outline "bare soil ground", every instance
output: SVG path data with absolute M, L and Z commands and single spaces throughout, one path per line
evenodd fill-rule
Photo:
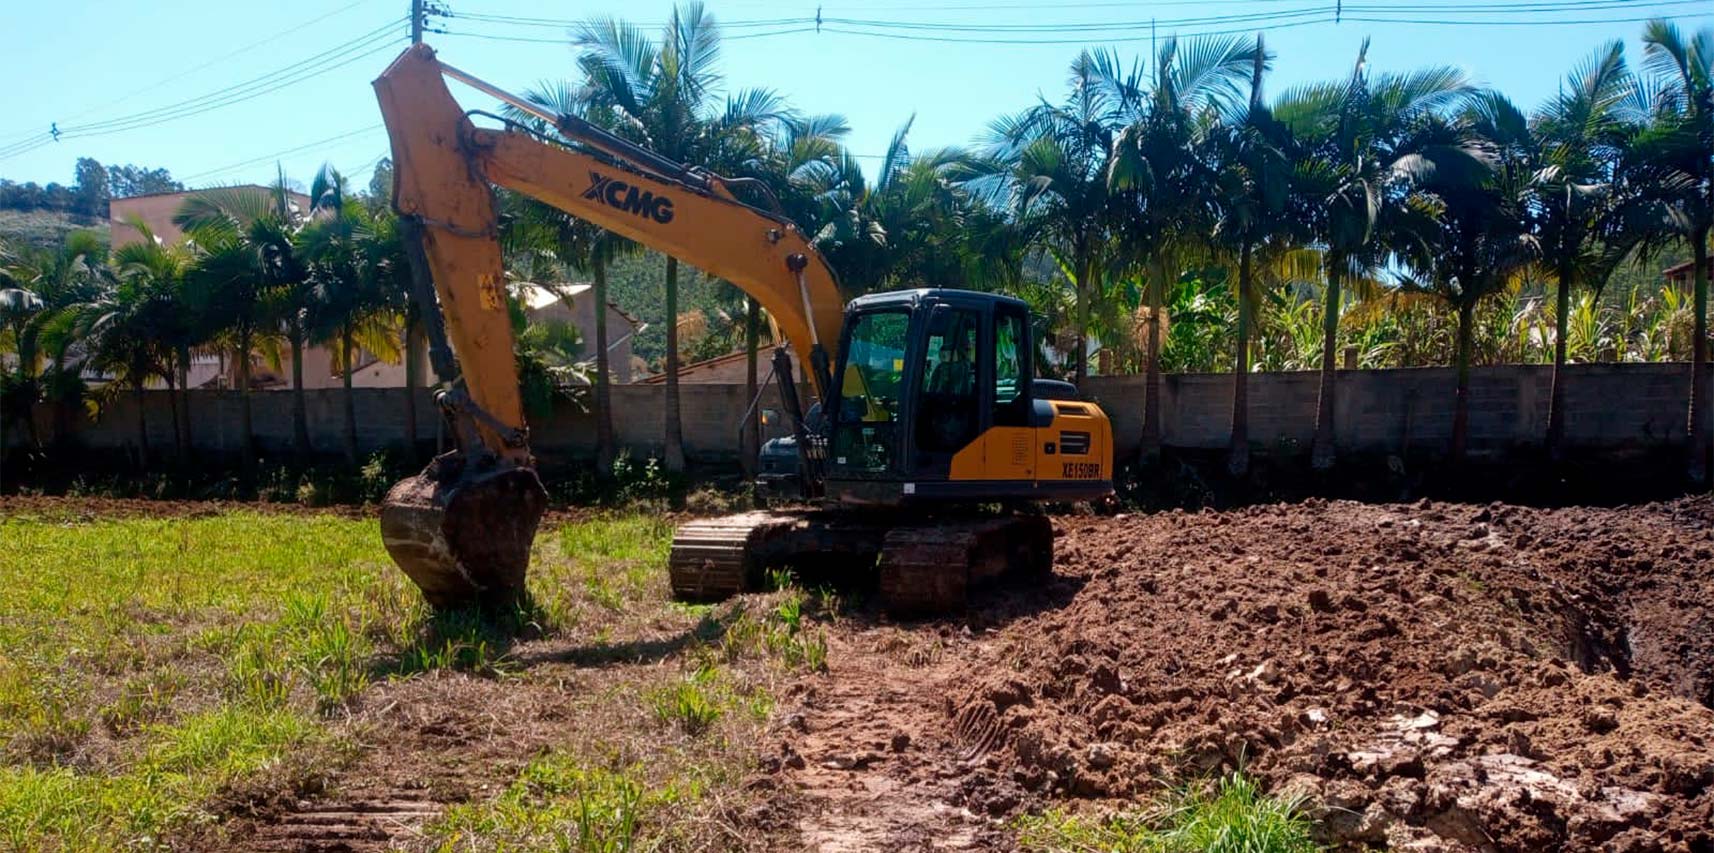
M 1315 501 L 1216 513 L 1060 519 L 1055 578 L 1044 591 L 1002 591 L 980 602 L 963 621 L 896 626 L 861 622 L 835 634 L 828 674 L 803 681 L 794 700 L 783 702 L 766 760 L 775 796 L 751 818 L 782 849 L 996 849 L 1013 845 L 1007 818 L 1047 807 L 1119 812 L 1170 781 L 1242 765 L 1276 790 L 1307 795 L 1328 844 L 1422 850 L 1712 850 L 1714 831 L 1714 501 L 1701 498 L 1619 509 L 1540 509 L 1442 504 L 1378 505 Z
M 231 820 L 214 835 L 189 837 L 187 850 L 214 839 L 227 849 L 348 850 L 425 847 L 420 828 L 450 805 L 494 801 L 528 763 L 548 751 L 600 754 L 612 729 L 655 733 L 618 748 L 649 775 L 693 763 L 730 766 L 729 749 L 751 753 L 748 781 L 724 780 L 674 847 L 779 850 L 1002 850 L 1017 847 L 1014 818 L 1056 807 L 1098 815 L 1134 809 L 1162 786 L 1242 765 L 1276 792 L 1305 795 L 1326 843 L 1348 849 L 1714 851 L 1714 501 L 1706 497 L 1620 508 L 1552 509 L 1431 503 L 1380 505 L 1317 501 L 1218 512 L 1058 518 L 1055 575 L 1041 587 L 987 592 L 962 617 L 897 624 L 856 607 L 826 623 L 828 673 L 804 673 L 773 685 L 773 711 L 760 738 L 734 714 L 720 741 L 663 734 L 637 694 L 678 680 L 705 638 L 697 616 L 678 612 L 513 647 L 506 677 L 437 671 L 370 687 L 341 724 L 357 752 L 303 786 L 235 792 Z M 210 505 L 5 499 L 0 513 L 147 514 L 207 512 Z

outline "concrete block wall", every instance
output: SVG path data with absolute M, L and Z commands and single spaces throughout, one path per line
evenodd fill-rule
M 1572 447 L 1629 451 L 1683 442 L 1687 420 L 1689 365 L 1682 363 L 1569 365 L 1566 370 L 1567 444 Z M 1335 427 L 1336 444 L 1343 450 L 1393 453 L 1444 449 L 1450 438 L 1457 375 L 1450 367 L 1340 371 L 1337 375 Z M 1516 447 L 1541 443 L 1547 428 L 1552 369 L 1542 364 L 1473 368 L 1470 385 L 1470 453 L 1494 457 Z M 1162 377 L 1162 443 L 1174 447 L 1215 449 L 1227 446 L 1231 420 L 1232 374 L 1181 374 Z M 1251 441 L 1266 445 L 1312 443 L 1319 390 L 1318 372 L 1251 374 L 1249 408 Z M 1091 377 L 1085 389 L 1113 418 L 1119 454 L 1134 453 L 1141 439 L 1144 384 L 1142 376 Z
M 1623 452 L 1682 443 L 1685 434 L 1689 365 L 1672 363 L 1577 365 L 1567 367 L 1567 440 L 1572 447 Z M 1341 450 L 1390 453 L 1443 451 L 1450 436 L 1455 376 L 1450 368 L 1339 371 L 1335 432 Z M 1546 365 L 1474 368 L 1471 381 L 1470 450 L 1473 456 L 1495 458 L 1517 447 L 1539 444 L 1546 432 L 1551 371 Z M 1231 413 L 1231 374 L 1182 374 L 1162 377 L 1163 443 L 1172 447 L 1214 449 L 1227 446 Z M 1250 375 L 1251 440 L 1262 445 L 1308 447 L 1312 440 L 1320 378 L 1314 371 Z M 684 384 L 679 391 L 687 455 L 702 462 L 736 459 L 738 425 L 748 404 L 741 384 Z M 619 385 L 611 389 L 616 443 L 638 455 L 658 454 L 664 445 L 663 386 Z M 237 452 L 241 442 L 240 395 L 231 391 L 192 391 L 189 401 L 195 447 L 212 452 Z M 532 447 L 547 461 L 591 456 L 595 442 L 594 415 L 568 402 L 532 424 Z M 1091 377 L 1085 389 L 1113 418 L 1120 457 L 1135 452 L 1140 440 L 1145 381 L 1142 376 Z M 365 454 L 403 441 L 406 392 L 401 389 L 356 389 L 355 396 L 359 444 Z M 70 419 L 75 439 L 88 448 L 123 448 L 136 444 L 136 400 L 127 394 L 109 404 L 97 420 L 76 412 Z M 292 448 L 291 393 L 259 392 L 252 395 L 254 431 L 264 451 L 285 452 Z M 343 390 L 306 391 L 309 427 L 316 450 L 334 455 L 343 449 Z M 172 442 L 172 420 L 166 391 L 148 391 L 143 398 L 152 443 L 166 449 Z M 419 438 L 433 441 L 440 418 L 427 391 L 415 398 Z M 789 430 L 776 389 L 770 388 L 761 405 L 781 413 L 766 435 L 784 435 Z M 39 435 L 50 442 L 54 434 L 53 408 L 39 404 L 34 413 Z M 23 445 L 27 433 L 7 416 L 4 439 L 7 446 Z
M 738 427 L 749 404 L 743 385 L 686 385 L 681 387 L 681 415 L 686 453 L 701 461 L 737 459 Z M 659 454 L 664 446 L 664 387 L 620 384 L 611 388 L 615 442 L 638 455 Z M 596 437 L 591 391 L 579 403 L 561 402 L 548 417 L 531 422 L 531 447 L 547 461 L 593 456 Z M 188 394 L 192 440 L 196 449 L 216 453 L 236 453 L 242 446 L 242 396 L 236 392 L 196 390 Z M 359 388 L 353 391 L 359 449 L 364 454 L 400 444 L 405 440 L 406 390 Z M 81 446 L 97 449 L 133 448 L 138 441 L 136 396 L 128 393 L 105 404 L 98 419 L 76 412 L 69 417 L 71 438 Z M 292 394 L 283 390 L 251 394 L 252 429 L 262 451 L 285 454 L 293 449 Z M 319 454 L 339 454 L 344 448 L 344 390 L 305 390 L 307 423 L 312 445 Z M 173 443 L 173 416 L 167 391 L 146 391 L 142 398 L 151 447 L 169 450 Z M 420 390 L 415 399 L 418 439 L 424 443 L 434 441 L 442 420 L 429 392 Z M 777 388 L 769 387 L 759 406 L 779 413 L 764 431 L 764 438 L 790 433 Z M 55 441 L 56 415 L 53 406 L 38 404 L 33 412 L 38 436 L 45 444 Z M 9 448 L 27 443 L 28 433 L 6 412 L 4 442 Z M 808 387 L 799 390 L 802 399 L 810 400 Z

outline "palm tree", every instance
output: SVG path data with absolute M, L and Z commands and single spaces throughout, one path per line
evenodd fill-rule
M 715 19 L 699 1 L 675 7 L 658 42 L 633 25 L 608 17 L 593 18 L 578 26 L 573 34 L 585 80 L 581 98 L 587 103 L 587 118 L 674 161 L 721 170 L 734 165 L 734 139 L 766 136 L 786 112 L 778 97 L 765 90 L 747 90 L 732 94 L 722 107 L 716 99 L 721 80 L 718 70 L 720 43 Z M 666 339 L 665 464 L 669 470 L 683 470 L 684 458 L 678 382 L 679 350 L 676 329 L 669 329 Z M 678 317 L 678 260 L 668 256 L 665 275 L 667 323 Z
M 1617 227 L 1628 210 L 1615 186 L 1615 167 L 1622 160 L 1630 133 L 1624 110 L 1635 83 L 1626 67 L 1622 41 L 1612 41 L 1569 74 L 1563 91 L 1532 119 L 1531 131 L 1541 164 L 1539 217 L 1541 261 L 1554 273 L 1556 287 L 1554 322 L 1555 338 L 1546 446 L 1555 457 L 1560 453 L 1565 431 L 1564 382 L 1571 294 L 1579 285 L 1600 289 L 1640 236 L 1636 230 Z
M 1689 244 L 1692 259 L 1693 303 L 1692 369 L 1687 436 L 1690 450 L 1689 475 L 1694 483 L 1708 482 L 1714 447 L 1710 418 L 1707 309 L 1709 280 L 1709 238 L 1714 226 L 1714 29 L 1702 29 L 1689 39 L 1672 23 L 1655 19 L 1644 28 L 1645 66 L 1653 78 L 1648 84 L 1653 120 L 1635 141 L 1633 164 L 1652 197 L 1666 207 L 1668 229 Z
M 168 270 L 162 266 L 149 269 L 145 244 L 134 244 L 124 247 L 117 257 L 122 274 L 114 286 L 91 301 L 73 307 L 75 330 L 89 354 L 84 366 L 112 376 L 108 389 L 129 387 L 135 395 L 139 468 L 148 468 L 150 455 L 144 392 L 151 377 L 169 375 L 166 359 L 170 357 L 163 346 L 175 321 L 172 282 L 160 274 Z
M 139 220 L 132 223 L 142 237 L 141 241 L 124 245 L 114 253 L 113 263 L 120 281 L 130 286 L 129 292 L 119 288 L 119 294 L 132 301 L 146 300 L 153 311 L 147 331 L 156 346 L 160 373 L 168 389 L 177 455 L 181 462 L 189 458 L 190 429 L 186 383 L 189 371 L 190 349 L 200 341 L 202 333 L 198 312 L 187 296 L 185 278 L 193 257 L 184 245 L 166 245 L 157 240 L 149 227 Z M 120 303 L 120 315 L 136 306 Z M 122 329 L 116 338 L 121 344 L 127 340 Z
M 987 165 L 954 147 L 913 154 L 907 141 L 914 117 L 894 132 L 872 182 L 866 179 L 855 158 L 842 151 L 837 162 L 811 173 L 821 186 L 815 192 L 824 205 L 810 224 L 820 223 L 811 240 L 838 275 L 842 289 L 850 296 L 898 287 L 940 286 L 981 288 L 1004 279 L 1016 247 L 995 245 L 977 252 L 978 242 L 993 235 L 970 193 L 988 173 Z
M 173 221 L 189 235 L 198 255 L 187 277 L 198 303 L 206 308 L 211 326 L 230 336 L 234 347 L 235 384 L 239 387 L 243 470 L 246 480 L 253 480 L 257 458 L 251 399 L 251 367 L 259 337 L 272 336 L 295 311 L 294 300 L 279 296 L 303 281 L 302 267 L 294 252 L 293 237 L 300 225 L 300 213 L 291 202 L 283 174 L 265 194 L 242 188 L 216 188 L 187 197 Z
M 15 293 L 13 346 L 19 357 L 18 389 L 13 394 L 20 400 L 44 399 L 52 405 L 56 443 L 70 438 L 70 418 L 86 390 L 75 355 L 80 351 L 73 307 L 96 299 L 112 282 L 106 243 L 95 231 L 76 231 L 68 233 L 56 250 L 24 253 L 11 272 L 15 290 L 31 293 L 34 299 Z M 37 372 L 45 360 L 47 368 Z
M 44 310 L 45 304 L 33 291 L 21 287 L 11 274 L 0 270 L 0 305 L 0 323 L 9 335 L 8 344 L 18 360 L 17 371 L 13 376 L 0 377 L 0 406 L 10 416 L 22 421 L 31 446 L 39 445 L 32 409 L 39 393 L 33 374 L 36 358 L 30 343 L 30 330 L 36 317 Z
M 322 166 L 311 186 L 311 219 L 297 235 L 295 245 L 302 258 L 310 299 L 306 313 L 311 337 L 321 343 L 333 345 L 333 362 L 343 381 L 344 451 L 348 465 L 359 462 L 353 377 L 360 349 L 387 359 L 399 355 L 394 296 L 404 292 L 402 249 L 395 233 L 387 227 L 388 215 L 376 216 L 356 198 L 347 195 L 345 178 L 329 165 Z M 294 377 L 301 389 L 301 369 L 294 367 Z
M 1126 69 L 1112 51 L 1083 51 L 1071 63 L 1068 93 L 1062 103 L 1043 102 L 1016 115 L 1003 117 L 990 125 L 976 178 L 1000 178 L 997 198 L 1003 199 L 1006 212 L 1035 245 L 1059 257 L 1069 270 L 1076 308 L 1077 329 L 1073 363 L 1073 378 L 1080 383 L 1088 376 L 1088 332 L 1093 305 L 1103 292 L 1101 277 L 1110 249 L 1114 205 L 1108 179 L 1117 131 L 1140 115 L 1142 96 L 1141 72 L 1136 66 Z
M 1455 353 L 1456 385 L 1450 456 L 1455 466 L 1464 463 L 1468 441 L 1469 372 L 1472 353 L 1474 313 L 1481 301 L 1503 288 L 1538 257 L 1531 214 L 1536 172 L 1530 159 L 1533 149 L 1524 115 L 1500 94 L 1488 92 L 1476 97 L 1458 121 L 1446 122 L 1431 117 L 1420 123 L 1408 146 L 1433 155 L 1406 163 L 1412 187 L 1390 232 L 1404 260 L 1419 276 L 1410 286 L 1437 295 L 1458 312 Z
M 1401 171 L 1432 168 L 1432 153 L 1411 149 L 1412 129 L 1420 120 L 1458 106 L 1472 89 L 1462 71 L 1446 66 L 1370 78 L 1367 66 L 1368 40 L 1364 40 L 1350 76 L 1344 81 L 1312 85 L 1291 91 L 1275 106 L 1275 114 L 1306 147 L 1298 169 L 1299 185 L 1316 200 L 1310 223 L 1324 251 L 1325 277 L 1320 387 L 1311 464 L 1322 470 L 1334 463 L 1335 368 L 1343 285 L 1355 277 L 1368 276 L 1381 266 L 1386 253 L 1376 238 L 1386 209 L 1398 196 L 1394 190 Z
M 1108 179 L 1112 188 L 1126 194 L 1120 228 L 1134 256 L 1146 265 L 1145 395 L 1141 455 L 1149 459 L 1160 447 L 1160 356 L 1166 291 L 1178 278 L 1193 253 L 1207 247 L 1207 236 L 1212 230 L 1215 175 L 1202 153 L 1221 113 L 1232 114 L 1241 109 L 1244 83 L 1253 78 L 1259 62 L 1265 68 L 1266 59 L 1259 41 L 1234 37 L 1201 37 L 1182 42 L 1170 37 L 1159 48 L 1145 111 L 1116 138 Z
M 1285 127 L 1274 118 L 1262 95 L 1268 56 L 1259 36 L 1252 60 L 1248 106 L 1224 125 L 1211 138 L 1210 154 L 1216 158 L 1215 190 L 1218 219 L 1214 235 L 1226 254 L 1237 256 L 1237 315 L 1235 327 L 1232 408 L 1228 468 L 1233 477 L 1247 474 L 1249 463 L 1248 411 L 1247 397 L 1252 328 L 1259 296 L 1255 256 L 1261 254 L 1264 268 L 1270 272 L 1290 264 L 1293 250 L 1303 235 L 1292 233 L 1292 224 L 1297 221 L 1292 184 L 1292 140 Z

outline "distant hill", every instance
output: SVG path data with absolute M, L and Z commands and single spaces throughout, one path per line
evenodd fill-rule
M 0 209 L 0 239 L 15 245 L 53 248 L 61 244 L 66 233 L 76 230 L 96 230 L 106 237 L 109 224 L 102 218 L 49 210 L 23 211 Z

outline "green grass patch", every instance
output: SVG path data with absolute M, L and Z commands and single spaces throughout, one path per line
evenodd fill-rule
M 508 652 L 517 638 L 550 635 L 587 621 L 589 612 L 628 611 L 641 601 L 666 601 L 664 567 L 672 526 L 658 517 L 612 516 L 545 531 L 532 573 L 532 602 L 508 617 L 431 610 L 386 556 L 373 519 L 239 512 L 201 517 L 76 519 L 14 517 L 0 525 L 0 685 L 0 848 L 90 850 L 154 845 L 184 825 L 217 819 L 211 797 L 304 757 L 332 741 L 340 711 L 376 682 L 438 668 L 497 674 L 508 671 Z
M 573 585 L 581 589 L 590 601 L 607 611 L 622 611 L 628 603 L 662 601 L 665 595 L 664 573 L 674 528 L 671 522 L 659 516 L 645 515 L 627 515 L 594 519 L 562 528 L 557 538 L 558 551 L 567 559 L 531 588 L 546 613 L 560 615 L 570 603 L 563 600 L 566 586 Z
M 136 846 L 150 847 L 182 822 L 201 818 L 199 806 L 225 788 L 304 752 L 325 739 L 318 721 L 301 713 L 280 709 L 267 711 L 228 707 L 182 718 L 176 725 L 147 727 L 138 737 L 136 756 L 100 774 L 64 766 L 0 765 L 0 839 L 8 849 L 110 850 Z
M 448 853 L 455 851 L 576 851 L 580 853 L 610 853 L 654 848 L 646 842 L 648 815 L 686 804 L 698 796 L 697 789 L 673 784 L 650 788 L 637 765 L 614 769 L 587 766 L 565 753 L 551 753 L 530 763 L 501 795 L 487 802 L 454 807 L 427 828 L 427 835 L 438 840 L 434 849 Z
M 1274 797 L 1266 794 L 1255 780 L 1238 771 L 1211 783 L 1194 783 L 1174 788 L 1137 813 L 1092 818 L 1060 811 L 1019 819 L 1017 827 L 1022 848 L 1047 853 L 1311 853 L 1320 849 L 1311 838 L 1312 824 L 1299 799 Z

